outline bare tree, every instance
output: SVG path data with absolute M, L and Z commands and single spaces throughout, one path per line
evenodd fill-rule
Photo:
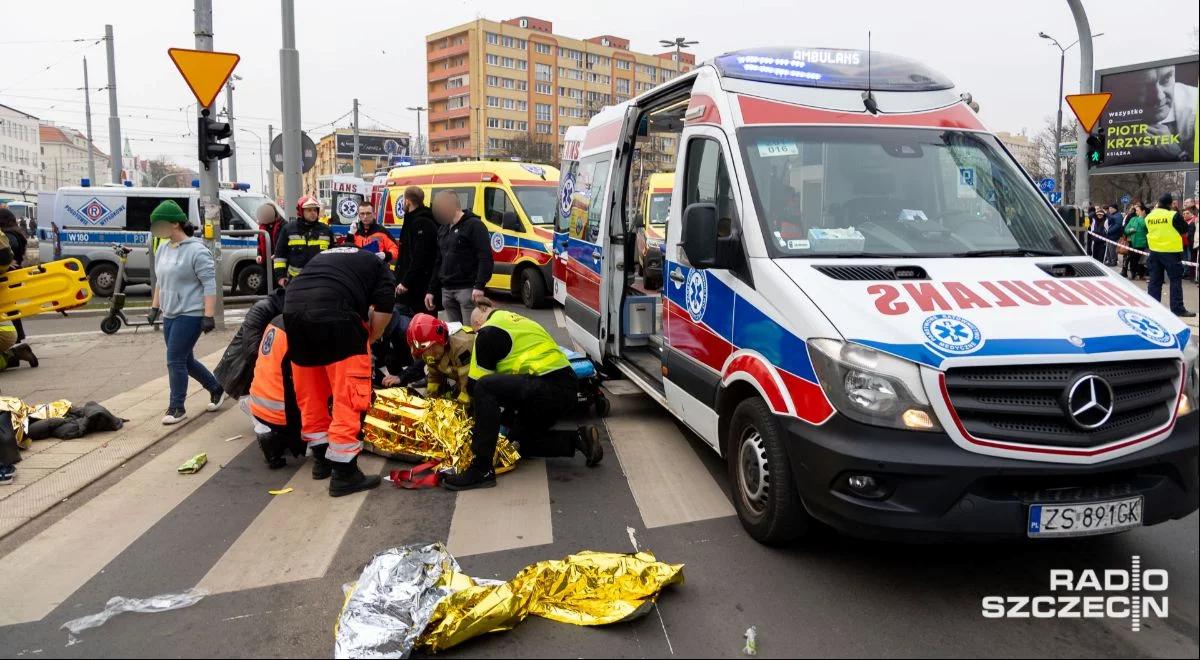
M 554 144 L 549 135 L 537 135 L 532 131 L 527 131 L 518 137 L 507 140 L 506 146 L 495 154 L 502 157 L 515 158 L 525 162 L 548 163 L 554 163 Z

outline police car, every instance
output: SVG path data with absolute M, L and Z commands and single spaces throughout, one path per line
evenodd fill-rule
M 58 258 L 78 258 L 85 266 L 94 294 L 103 297 L 111 296 L 116 287 L 117 263 L 111 246 L 117 243 L 134 247 L 125 270 L 126 284 L 144 284 L 150 282 L 150 214 L 159 203 L 170 198 L 180 204 L 195 227 L 201 227 L 198 189 L 118 186 L 61 187 L 53 197 L 53 225 L 43 217 L 38 229 L 41 261 L 46 262 Z M 249 295 L 266 290 L 262 267 L 257 262 L 257 238 L 223 236 L 220 275 L 223 284 Z M 249 184 L 222 184 L 219 193 L 222 230 L 257 230 L 255 215 L 259 206 L 271 202 L 265 195 L 249 192 Z
M 1197 340 L 1183 323 L 1139 289 L 1092 260 L 1001 143 L 981 124 L 970 99 L 940 73 L 902 56 L 827 48 L 773 48 L 729 52 L 640 96 L 597 113 L 563 162 L 555 245 L 561 260 L 565 314 L 572 339 L 595 360 L 611 363 L 727 460 L 736 511 L 749 534 L 765 543 L 800 537 L 816 520 L 859 537 L 1047 538 L 1111 533 L 1184 517 L 1197 509 Z M 638 204 L 630 183 L 655 170 L 674 173 L 666 231 L 663 292 L 648 305 L 645 291 L 634 287 L 633 244 Z M 661 144 L 674 149 L 673 163 L 642 158 Z

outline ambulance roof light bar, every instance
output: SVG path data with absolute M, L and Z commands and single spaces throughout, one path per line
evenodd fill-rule
M 945 90 L 953 87 L 952 82 L 942 74 L 915 60 L 891 54 L 853 49 L 775 47 L 735 51 L 718 56 L 713 63 L 722 77 L 795 86 L 892 92 L 911 91 L 915 92 Z

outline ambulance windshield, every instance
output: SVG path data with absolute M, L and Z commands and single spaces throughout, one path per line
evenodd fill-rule
M 671 193 L 657 193 L 650 195 L 649 206 L 649 224 L 659 227 L 665 226 L 668 217 L 671 201 Z
M 555 213 L 557 206 L 557 187 L 515 186 L 513 190 L 530 221 L 534 225 L 549 225 L 554 223 Z
M 784 257 L 929 257 L 1075 255 L 1082 254 L 1070 233 L 991 135 L 938 129 L 800 127 L 747 127 L 739 133 L 756 205 L 774 255 Z

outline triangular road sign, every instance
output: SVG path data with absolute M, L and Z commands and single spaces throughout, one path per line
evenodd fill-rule
M 1106 92 L 1098 93 L 1067 95 L 1065 99 L 1086 133 L 1091 133 L 1113 94 Z
M 233 53 L 217 52 L 175 48 L 169 48 L 168 54 L 182 75 L 200 105 L 204 107 L 209 107 L 240 60 L 240 55 Z

